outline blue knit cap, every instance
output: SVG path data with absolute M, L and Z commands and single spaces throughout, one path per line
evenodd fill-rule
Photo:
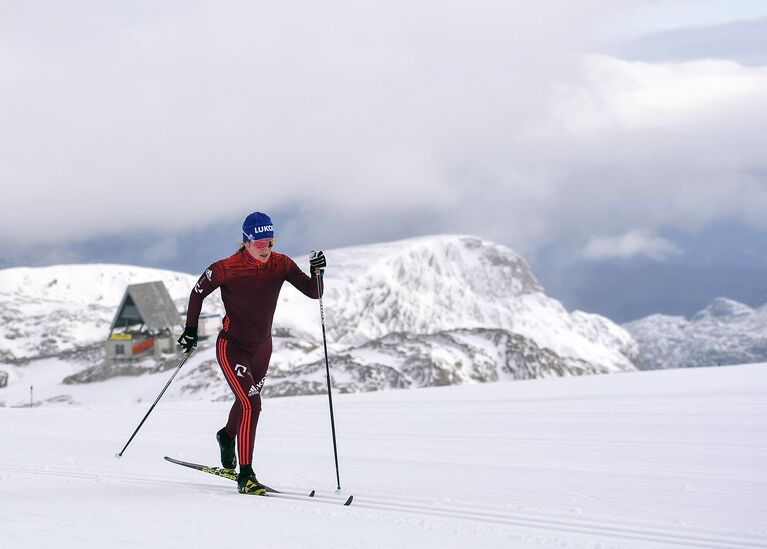
M 254 212 L 247 216 L 242 226 L 243 238 L 243 242 L 250 240 L 258 240 L 268 238 L 273 238 L 274 234 L 272 222 L 269 216 L 260 212 Z

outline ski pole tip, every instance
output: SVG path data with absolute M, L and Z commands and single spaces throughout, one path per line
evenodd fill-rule
M 120 459 L 122 458 L 122 455 L 119 453 L 115 453 L 115 458 L 119 460 Z

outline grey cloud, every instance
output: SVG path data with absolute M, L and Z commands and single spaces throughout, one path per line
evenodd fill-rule
M 630 59 L 654 62 L 681 62 L 699 59 L 730 59 L 747 66 L 758 66 L 767 65 L 767 16 L 757 19 L 740 21 L 718 25 L 683 28 L 644 35 L 636 38 L 616 48 L 615 54 Z
M 540 243 L 571 239 L 582 243 L 595 236 L 621 234 L 635 228 L 702 224 L 721 217 L 746 215 L 765 195 L 741 170 L 758 168 L 764 143 L 765 112 L 759 103 L 741 95 L 697 107 L 682 116 L 660 110 L 661 124 L 637 128 L 620 118 L 626 109 L 655 114 L 645 103 L 631 103 L 632 92 L 645 98 L 675 90 L 674 75 L 661 74 L 660 83 L 645 90 L 646 65 L 582 64 L 583 54 L 596 47 L 590 33 L 631 2 L 585 0 L 581 2 L 544 2 L 418 3 L 302 2 L 262 7 L 250 2 L 140 5 L 129 13 L 105 3 L 50 4 L 46 21 L 18 3 L 0 34 L 0 72 L 9 67 L 0 79 L 0 149 L 5 211 L 0 226 L 4 238 L 21 242 L 64 241 L 130 233 L 138 228 L 180 234 L 189 226 L 207 226 L 219 219 L 238 220 L 252 209 L 293 212 L 282 232 L 288 241 L 315 241 L 331 246 L 435 232 L 476 233 L 523 249 Z M 761 87 L 759 71 L 734 69 L 732 77 Z M 174 252 L 158 243 L 145 259 Z M 597 126 L 583 123 L 585 112 Z

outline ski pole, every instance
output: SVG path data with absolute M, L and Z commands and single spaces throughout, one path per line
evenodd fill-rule
M 321 269 L 316 269 L 317 277 L 317 284 L 321 317 L 322 330 L 325 361 L 330 412 L 332 436 L 334 453 L 337 483 L 337 491 L 341 491 L 336 438 L 331 388 L 331 383 L 329 367 L 325 325 L 324 310 L 322 299 L 322 292 L 321 281 L 324 271 Z
M 164 387 L 132 435 L 121 451 L 115 455 L 118 459 L 121 458 L 124 452 L 127 448 L 142 426 L 173 380 L 182 367 L 194 351 L 193 349 L 186 353 L 184 358 L 180 363 L 173 374 Z

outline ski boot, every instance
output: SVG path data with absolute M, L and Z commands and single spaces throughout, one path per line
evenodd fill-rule
M 234 475 L 237 464 L 235 449 L 235 439 L 229 436 L 224 427 L 221 430 L 217 432 L 216 437 L 220 450 L 222 467 L 229 472 L 233 473 Z
M 241 465 L 240 472 L 237 477 L 238 489 L 240 493 L 255 495 L 264 495 L 267 491 L 267 487 L 258 482 L 251 465 Z

